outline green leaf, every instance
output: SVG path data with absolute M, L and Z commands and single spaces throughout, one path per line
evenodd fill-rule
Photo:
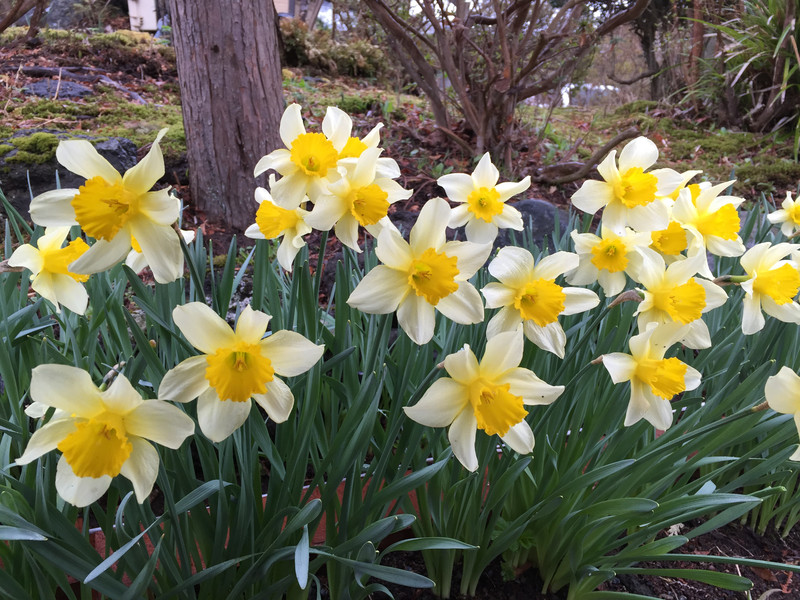
M 652 575 L 662 577 L 670 577 L 693 580 L 712 585 L 716 587 L 737 591 L 746 591 L 752 589 L 753 585 L 749 579 L 736 575 L 721 572 L 697 569 L 673 569 L 645 568 L 632 567 L 628 568 L 619 568 L 614 570 L 619 574 Z
M 298 583 L 301 589 L 305 589 L 308 583 L 309 571 L 309 541 L 308 526 L 304 524 L 302 538 L 295 549 L 295 572 Z
M 425 550 L 469 550 L 478 549 L 478 546 L 471 545 L 454 539 L 443 537 L 425 537 L 423 538 L 412 538 L 394 543 L 381 552 L 382 555 L 392 552 L 400 551 L 409 552 Z
M 47 541 L 47 537 L 38 532 L 18 527 L 8 526 L 0 526 L 0 540 L 8 541 L 17 540 L 42 541 Z

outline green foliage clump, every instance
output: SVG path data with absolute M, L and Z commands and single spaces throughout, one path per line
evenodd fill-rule
M 4 155 L 14 149 L 15 148 L 11 145 L 7 144 L 0 144 L 0 155 Z
M 38 132 L 29 136 L 19 137 L 8 140 L 17 150 L 16 154 L 8 158 L 6 162 L 16 162 L 30 164 L 41 164 L 50 161 L 55 155 L 56 148 L 59 142 L 59 138 L 54 134 L 42 132 Z
M 19 109 L 21 114 L 27 118 L 39 117 L 47 119 L 57 117 L 63 119 L 75 120 L 77 116 L 85 116 L 96 117 L 100 112 L 98 107 L 94 104 L 88 104 L 80 103 L 64 100 L 41 99 L 27 102 Z

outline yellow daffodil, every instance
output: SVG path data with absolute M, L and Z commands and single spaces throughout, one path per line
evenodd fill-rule
M 581 234 L 574 230 L 571 235 L 579 261 L 576 269 L 567 273 L 566 278 L 567 282 L 574 285 L 588 285 L 598 281 L 607 297 L 618 295 L 627 285 L 626 271 L 629 271 L 639 256 L 635 248 L 646 245 L 651 242 L 649 233 L 637 233 L 627 227 L 622 234 L 618 234 L 606 226 L 601 226 L 600 230 L 601 236 L 589 233 Z
M 394 227 L 388 217 L 389 206 L 396 201 L 409 198 L 412 192 L 404 189 L 390 178 L 380 177 L 377 169 L 381 148 L 367 148 L 356 158 L 351 161 L 340 161 L 339 171 L 342 178 L 328 186 L 328 193 L 319 198 L 313 210 L 305 220 L 315 229 L 326 231 L 335 226 L 336 239 L 359 253 L 358 236 L 359 225 L 363 227 L 376 238 L 384 227 Z
M 665 229 L 669 220 L 666 204 L 655 199 L 667 196 L 675 190 L 684 179 L 681 174 L 671 169 L 658 169 L 646 172 L 658 160 L 658 150 L 655 144 L 647 138 L 638 137 L 627 144 L 621 151 L 618 167 L 616 161 L 616 151 L 612 151 L 598 166 L 598 170 L 604 181 L 587 180 L 572 198 L 572 202 L 578 209 L 592 214 L 603 208 L 603 223 L 612 230 L 622 232 L 627 225 L 639 232 Z
M 122 176 L 85 140 L 61 141 L 56 150 L 56 158 L 62 166 L 87 180 L 79 189 L 63 189 L 47 192 L 34 198 L 29 209 L 34 223 L 47 227 L 80 225 L 86 235 L 96 240 L 90 249 L 68 267 L 72 272 L 90 274 L 105 270 L 125 259 L 135 243 L 142 250 L 157 282 L 168 283 L 178 278 L 183 272 L 183 258 L 179 239 L 172 226 L 179 216 L 179 201 L 169 195 L 168 189 L 149 191 L 164 174 L 164 164 L 159 142 L 167 130 L 163 129 L 157 136 L 145 158 Z
M 486 336 L 490 339 L 503 332 L 516 330 L 522 325 L 525 336 L 539 347 L 563 358 L 566 341 L 566 336 L 558 320 L 559 315 L 580 313 L 599 305 L 598 295 L 587 289 L 560 286 L 554 281 L 561 275 L 578 267 L 579 259 L 576 254 L 560 252 L 544 257 L 536 265 L 530 252 L 522 248 L 508 246 L 501 249 L 489 265 L 488 270 L 499 282 L 487 284 L 481 291 L 486 299 L 486 308 L 501 308 L 488 324 Z
M 481 428 L 487 435 L 498 435 L 512 449 L 521 454 L 530 453 L 534 446 L 534 436 L 525 418 L 527 414 L 525 405 L 549 405 L 563 393 L 564 386 L 552 386 L 542 381 L 530 370 L 519 367 L 523 354 L 524 340 L 519 331 L 500 334 L 487 342 L 483 359 L 480 363 L 468 345 L 445 358 L 443 364 L 449 377 L 436 380 L 416 405 L 404 408 L 408 418 L 429 427 L 449 427 L 448 436 L 455 456 L 468 471 L 475 471 L 479 466 L 475 448 L 476 431 Z
M 712 186 L 694 188 L 690 186 L 682 190 L 673 208 L 672 217 L 691 234 L 689 254 L 709 252 L 718 256 L 732 257 L 739 256 L 746 250 L 739 234 L 740 220 L 737 208 L 744 200 L 738 197 L 718 195 L 733 183 L 732 181 Z M 710 279 L 714 277 L 706 261 L 701 267 L 700 274 Z
M 527 190 L 530 186 L 530 177 L 526 176 L 521 182 L 507 182 L 498 184 L 499 171 L 492 163 L 488 152 L 481 159 L 471 175 L 460 173 L 447 174 L 438 178 L 437 182 L 446 192 L 449 199 L 459 204 L 452 212 L 450 227 L 458 227 L 466 225 L 466 236 L 468 241 L 479 243 L 493 243 L 500 228 L 509 228 L 519 231 L 523 229 L 522 214 L 515 208 L 505 203 L 508 199 Z
M 765 387 L 765 394 L 769 407 L 777 412 L 785 414 L 793 414 L 795 424 L 800 434 L 800 377 L 791 369 L 784 365 L 777 374 L 768 378 Z M 788 459 L 793 461 L 800 461 L 800 446 Z
M 379 127 L 375 129 L 363 140 L 351 137 L 352 121 L 348 115 L 336 107 L 328 107 L 322 125 L 322 132 L 306 133 L 301 114 L 301 107 L 297 104 L 291 104 L 285 110 L 280 123 L 280 136 L 286 148 L 273 151 L 259 160 L 254 171 L 256 177 L 270 169 L 274 170 L 282 176 L 270 189 L 276 203 L 283 208 L 292 210 L 300 206 L 306 196 L 314 203 L 327 192 L 327 186 L 339 178 L 337 164 L 340 159 L 356 158 L 372 144 L 377 147 Z
M 615 384 L 631 381 L 631 396 L 626 415 L 624 425 L 629 427 L 643 418 L 660 430 L 667 430 L 672 425 L 672 411 L 670 400 L 676 395 L 699 386 L 701 379 L 700 373 L 676 358 L 664 358 L 667 349 L 687 335 L 688 327 L 675 323 L 660 324 L 650 323 L 645 331 L 631 338 L 629 342 L 631 354 L 613 353 L 602 356 L 602 362 Z
M 255 224 L 249 226 L 245 232 L 245 236 L 254 239 L 274 239 L 283 236 L 277 252 L 277 259 L 282 268 L 288 271 L 292 271 L 294 259 L 299 251 L 306 243 L 303 237 L 312 231 L 312 227 L 308 224 L 307 219 L 310 213 L 302 208 L 287 209 L 278 205 L 266 189 L 258 187 L 255 192 L 255 199 L 260 204 L 256 213 Z
M 30 394 L 36 405 L 57 409 L 50 421 L 34 433 L 17 464 L 27 464 L 54 449 L 61 451 L 56 473 L 56 489 L 63 499 L 76 506 L 87 506 L 102 496 L 115 476 L 121 474 L 132 482 L 137 500 L 141 502 L 148 498 L 157 477 L 159 462 L 158 452 L 147 440 L 175 450 L 194 432 L 194 422 L 178 408 L 160 400 L 144 400 L 124 376 L 119 374 L 107 390 L 97 389 L 87 372 L 70 366 L 49 364 L 35 367 L 32 373 Z
M 745 335 L 756 333 L 764 327 L 765 321 L 762 310 L 780 321 L 800 324 L 800 305 L 794 300 L 800 288 L 800 276 L 797 265 L 793 260 L 781 260 L 791 253 L 797 251 L 800 246 L 787 243 L 772 244 L 765 242 L 752 247 L 739 260 L 749 279 L 741 283 L 741 287 L 746 292 L 743 308 L 742 330 Z
M 88 303 L 88 295 L 82 284 L 90 276 L 73 273 L 67 267 L 90 249 L 83 240 L 79 239 L 69 242 L 67 246 L 62 248 L 63 243 L 69 234 L 70 227 L 54 227 L 46 229 L 44 234 L 37 240 L 36 245 L 26 244 L 19 246 L 8 260 L 8 264 L 13 267 L 23 267 L 31 271 L 32 276 L 31 287 L 41 296 L 54 304 L 57 312 L 60 312 L 60 303 L 77 314 L 84 314 Z
M 269 418 L 278 423 L 286 420 L 293 406 L 294 398 L 290 389 L 277 375 L 291 377 L 299 375 L 310 369 L 322 356 L 325 347 L 316 345 L 297 333 L 283 330 L 264 338 L 271 316 L 247 306 L 241 313 L 234 330 L 210 308 L 202 303 L 195 302 L 176 307 L 173 311 L 173 319 L 188 341 L 203 354 L 188 358 L 166 373 L 159 387 L 159 398 L 186 403 L 198 397 L 197 412 L 198 424 L 205 435 L 214 442 L 222 441 L 242 425 L 250 413 L 252 397 L 266 412 Z
M 427 343 L 434 334 L 436 310 L 461 325 L 481 322 L 484 316 L 483 305 L 479 294 L 467 280 L 485 263 L 491 250 L 491 244 L 482 245 L 469 242 L 446 242 L 445 233 L 451 210 L 446 201 L 438 197 L 428 201 L 421 210 L 407 243 L 395 229 L 384 228 L 378 237 L 376 255 L 382 263 L 368 272 L 349 297 L 347 303 L 354 308 L 370 314 L 385 314 L 397 311 L 398 324 L 415 343 L 421 345 Z
M 800 198 L 793 200 L 791 193 L 787 191 L 786 197 L 783 202 L 780 209 L 768 214 L 768 219 L 772 224 L 780 225 L 782 234 L 787 237 L 791 237 L 800 230 Z
M 680 340 L 686 346 L 693 349 L 710 348 L 711 342 L 708 327 L 702 319 L 701 315 L 724 304 L 727 300 L 727 295 L 721 287 L 708 280 L 695 276 L 700 268 L 700 263 L 705 261 L 705 256 L 700 254 L 676 261 L 667 266 L 660 255 L 648 248 L 642 248 L 638 250 L 641 257 L 633 274 L 636 280 L 644 286 L 638 290 L 643 296 L 643 301 L 639 304 L 636 312 L 639 330 L 644 332 L 651 323 L 661 324 L 671 322 L 687 325 L 687 335 Z

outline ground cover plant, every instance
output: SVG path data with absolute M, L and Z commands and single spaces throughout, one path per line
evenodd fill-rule
M 711 570 L 636 566 L 643 561 L 690 561 L 679 549 L 688 540 L 746 515 L 753 508 L 781 507 L 788 529 L 798 514 L 778 483 L 794 473 L 800 391 L 795 324 L 800 324 L 798 246 L 783 240 L 800 226 L 792 193 L 775 212 L 765 200 L 752 199 L 745 217 L 737 212 L 744 199 L 727 193 L 732 181 L 702 181 L 702 173 L 657 167 L 657 145 L 641 136 L 599 164 L 600 180 L 587 181 L 571 198 L 576 210 L 563 234 L 536 246 L 512 201 L 531 181 L 504 181 L 486 154 L 471 168 L 437 177 L 448 198 L 427 200 L 407 232 L 392 223 L 390 205 L 408 197 L 396 161 L 383 153 L 378 122 L 360 138 L 342 109 L 327 108 L 320 128 L 304 124 L 302 107 L 291 104 L 280 127 L 285 147 L 253 160 L 256 175 L 271 169 L 281 176 L 256 193 L 248 236 L 258 240 L 241 262 L 235 238 L 221 266 L 201 234 L 180 235 L 180 201 L 157 183 L 165 173 L 160 132 L 138 166 L 120 175 L 84 140 L 61 141 L 55 151 L 60 164 L 86 180 L 78 189 L 52 189 L 31 200 L 32 229 L 6 204 L 2 284 L 2 459 L 0 589 L 11 597 L 87 596 L 93 589 L 108 597 L 315 597 L 355 598 L 390 592 L 388 584 L 432 589 L 443 598 L 451 596 L 453 569 L 461 565 L 460 593 L 473 595 L 487 566 L 501 555 L 511 569 L 530 561 L 541 575 L 544 589 L 578 599 L 626 597 L 603 587 L 616 575 L 648 573 L 687 577 L 736 591 L 750 589 L 746 578 Z M 345 246 L 339 263 L 311 258 L 306 242 L 312 229 L 321 230 L 320 249 L 332 230 Z M 398 551 L 422 553 L 425 574 L 385 565 L 387 557 Z M 323 274 L 332 268 L 337 276 L 324 304 L 319 303 Z M 663 529 L 703 516 L 704 522 L 664 538 Z M 501 229 L 511 229 L 514 242 L 497 250 L 492 244 Z M 137 275 L 147 264 L 155 281 Z M 250 293 L 238 294 L 247 277 Z

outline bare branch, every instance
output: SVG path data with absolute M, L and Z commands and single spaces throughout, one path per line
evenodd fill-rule
M 627 79 L 618 78 L 614 73 L 609 74 L 608 77 L 611 80 L 622 85 L 629 85 L 646 78 L 651 77 L 659 72 L 656 68 Z

